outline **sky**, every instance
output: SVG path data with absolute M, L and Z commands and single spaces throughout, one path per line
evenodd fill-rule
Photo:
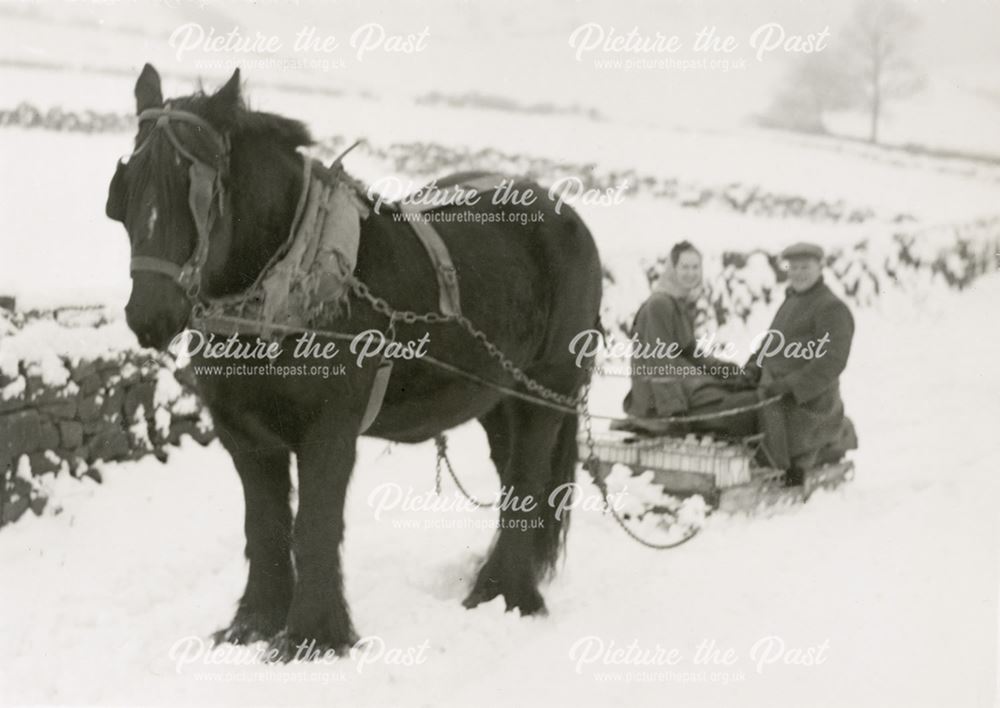
M 814 0 L 755 0 L 751 2 L 723 2 L 719 0 L 634 0 L 610 3 L 591 0 L 546 4 L 524 0 L 500 3 L 442 0 L 415 3 L 376 1 L 318 2 L 313 0 L 189 2 L 45 2 L 0 1 L 0 60 L 92 67 L 136 67 L 140 56 L 156 62 L 161 71 L 221 77 L 227 71 L 206 62 L 262 57 L 329 60 L 326 70 L 319 66 L 276 69 L 280 81 L 315 84 L 326 90 L 414 96 L 433 91 L 452 93 L 477 92 L 532 103 L 592 106 L 606 114 L 631 116 L 658 124 L 708 127 L 731 125 L 761 110 L 769 101 L 773 87 L 799 55 L 777 49 L 758 57 L 750 45 L 754 30 L 774 22 L 788 38 L 829 32 L 828 49 L 835 50 L 842 37 L 840 28 L 852 5 Z M 903 0 L 923 21 L 913 41 L 913 57 L 937 82 L 966 91 L 984 88 L 1000 96 L 1000 44 L 994 36 L 1000 28 L 1000 3 L 993 0 Z M 591 38 L 618 36 L 635 29 L 640 38 L 677 35 L 683 46 L 673 54 L 591 50 L 578 53 L 569 40 L 582 25 L 592 26 Z M 236 29 L 242 39 L 261 34 L 278 40 L 283 47 L 272 55 L 206 50 L 204 41 L 189 50 L 180 49 L 181 37 L 228 33 Z M 602 68 L 596 63 L 609 59 L 669 58 L 680 60 L 731 59 L 730 68 Z M 694 53 L 692 46 L 697 32 L 712 26 L 720 36 L 732 35 L 739 46 L 731 53 Z M 304 27 L 314 27 L 317 37 L 335 36 L 340 48 L 328 53 L 293 51 L 294 38 Z M 367 38 L 378 45 L 357 58 L 351 44 L 352 34 L 367 26 L 374 26 Z M 388 51 L 392 35 L 412 42 L 424 32 L 420 52 Z

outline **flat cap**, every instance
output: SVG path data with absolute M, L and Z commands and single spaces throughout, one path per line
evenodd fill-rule
M 805 242 L 798 242 L 787 247 L 781 253 L 781 257 L 787 259 L 798 257 L 810 257 L 822 260 L 824 256 L 824 250 L 818 245 Z

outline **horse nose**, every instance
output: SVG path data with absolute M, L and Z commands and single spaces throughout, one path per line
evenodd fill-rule
M 125 315 L 126 323 L 133 332 L 137 332 L 141 329 L 137 310 L 131 301 L 125 306 Z
M 182 330 L 190 314 L 190 307 L 187 301 L 177 289 L 176 284 L 170 283 L 170 287 L 164 290 L 161 276 L 157 276 L 152 281 L 135 279 L 132 293 L 124 309 L 126 322 L 130 330 L 135 334 L 140 345 L 149 348 L 162 349 L 167 346 L 171 338 Z
M 125 308 L 126 323 L 136 336 L 141 347 L 151 347 L 154 337 L 153 328 L 147 318 L 141 316 L 138 308 L 130 301 Z
M 145 330 L 141 330 L 137 335 L 138 341 L 141 347 L 148 348 L 152 346 L 154 337 L 149 331 Z

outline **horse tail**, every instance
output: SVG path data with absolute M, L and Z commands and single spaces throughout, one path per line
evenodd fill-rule
M 538 530 L 536 537 L 536 558 L 540 561 L 542 576 L 549 576 L 554 572 L 556 564 L 564 547 L 570 520 L 569 501 L 575 492 L 574 486 L 578 453 L 577 444 L 578 414 L 566 414 L 558 430 L 555 444 L 552 452 L 551 469 L 542 506 L 545 512 L 542 516 L 545 525 Z

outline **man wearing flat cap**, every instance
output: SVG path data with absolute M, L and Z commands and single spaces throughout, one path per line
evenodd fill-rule
M 786 262 L 789 284 L 785 299 L 745 368 L 747 377 L 757 384 L 760 398 L 782 395 L 781 401 L 761 409 L 760 426 L 767 434 L 773 464 L 789 471 L 786 480 L 790 484 L 801 483 L 804 470 L 839 460 L 847 450 L 856 449 L 857 441 L 852 422 L 845 416 L 839 388 L 839 377 L 847 365 L 854 331 L 854 320 L 847 306 L 822 280 L 823 249 L 815 244 L 795 243 L 780 254 Z

